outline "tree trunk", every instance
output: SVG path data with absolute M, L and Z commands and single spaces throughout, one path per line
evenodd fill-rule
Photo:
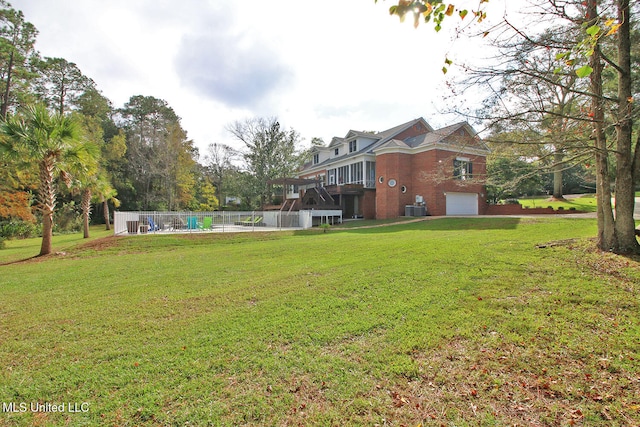
M 52 249 L 53 215 L 55 207 L 56 197 L 54 185 L 54 160 L 50 157 L 45 157 L 40 164 L 40 185 L 38 197 L 43 218 L 42 242 L 40 255 L 46 255 L 51 253 Z
M 82 198 L 81 205 L 83 217 L 83 227 L 84 233 L 83 238 L 89 238 L 89 222 L 91 210 L 91 190 L 88 188 L 84 188 L 82 194 Z
M 557 199 L 563 199 L 563 164 L 564 154 L 560 149 L 554 153 L 553 181 L 553 197 Z
M 4 101 L 0 109 L 0 114 L 3 119 L 6 119 L 9 103 L 10 90 L 11 84 L 12 72 L 14 56 L 14 48 L 12 48 L 10 55 L 9 62 L 7 68 L 7 74 L 6 85 L 4 95 Z
M 103 213 L 106 227 L 105 230 L 111 230 L 110 223 L 109 208 L 107 199 L 105 198 L 104 197 L 102 201 L 103 205 Z
M 604 120 L 602 73 L 602 61 L 599 43 L 597 42 L 590 60 L 593 71 L 590 76 L 590 82 L 592 94 L 592 117 L 594 129 L 595 147 L 596 185 L 598 230 L 597 243 L 599 250 L 612 251 L 617 248 L 615 225 L 611 203 L 611 193 L 608 163 L 608 150 L 603 126 Z M 587 17 L 590 23 L 594 22 L 598 19 L 597 0 L 587 0 Z
M 47 255 L 52 252 L 52 241 L 53 219 L 53 212 L 46 214 L 43 211 L 43 224 L 42 233 L 43 233 L 40 253 L 39 256 Z
M 631 75 L 631 55 L 629 0 L 618 0 L 618 21 L 621 25 L 618 32 L 618 105 L 616 129 L 617 142 L 616 159 L 616 184 L 615 227 L 618 247 L 614 250 L 619 253 L 634 253 L 640 248 L 635 236 L 635 222 L 633 217 L 635 203 L 634 163 L 632 153 L 632 107 L 630 102 L 632 98 Z

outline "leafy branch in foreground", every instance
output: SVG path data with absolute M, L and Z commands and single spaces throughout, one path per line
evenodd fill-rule
M 433 20 L 435 31 L 440 31 L 442 27 L 442 23 L 447 16 L 453 16 L 455 11 L 463 21 L 469 14 L 469 9 L 456 9 L 455 4 L 446 4 L 441 0 L 428 1 L 420 0 L 399 0 L 397 4 L 390 7 L 389 11 L 391 15 L 397 15 L 403 23 L 407 14 L 413 14 L 413 19 L 414 27 L 418 27 L 422 19 L 426 24 Z M 480 0 L 478 9 L 471 12 L 477 22 L 481 22 L 487 17 L 486 12 L 482 9 L 482 5 L 490 0 Z
M 428 23 L 433 21 L 434 25 L 434 31 L 439 32 L 442 28 L 442 24 L 446 17 L 450 17 L 456 14 L 463 20 L 471 13 L 473 17 L 473 22 L 480 23 L 486 19 L 487 13 L 483 9 L 483 4 L 488 3 L 489 0 L 479 0 L 478 9 L 470 11 L 467 9 L 456 9 L 455 5 L 450 3 L 446 4 L 441 0 L 428 1 L 422 0 L 398 0 L 398 3 L 393 5 L 389 8 L 389 14 L 399 16 L 401 22 L 404 22 L 407 15 L 409 14 L 413 16 L 413 24 L 416 29 L 421 21 Z M 449 58 L 445 58 L 445 64 L 442 68 L 443 75 L 447 73 L 448 67 L 453 63 Z M 376 4 L 379 1 L 375 0 Z

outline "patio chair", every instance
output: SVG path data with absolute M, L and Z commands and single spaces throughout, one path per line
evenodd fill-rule
M 153 221 L 152 217 L 148 217 L 149 231 L 153 232 L 159 230 L 159 226 Z
M 193 216 L 191 217 L 187 217 L 187 227 L 190 231 L 191 230 L 197 229 L 197 217 Z
M 252 217 L 247 218 L 246 220 L 241 222 L 242 225 L 246 226 L 263 225 L 262 221 L 262 217 L 258 216 L 259 217 L 250 218 Z
M 250 217 L 246 217 L 245 219 L 237 221 L 234 222 L 235 225 L 244 225 L 251 222 L 249 221 L 252 221 L 252 218 Z
M 175 217 L 171 222 L 171 228 L 174 230 L 180 230 L 184 228 L 184 223 L 181 218 L 177 217 Z
M 209 217 L 204 217 L 203 220 L 202 226 L 205 230 L 214 228 L 213 227 L 213 218 Z

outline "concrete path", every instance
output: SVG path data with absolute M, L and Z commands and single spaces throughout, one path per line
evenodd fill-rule
M 639 220 L 640 222 L 640 197 L 636 197 L 635 200 L 634 215 L 634 219 Z M 568 199 L 583 196 L 578 194 L 579 195 L 565 195 L 565 198 L 569 198 Z M 595 213 L 592 213 L 593 217 L 597 217 Z M 582 215 L 590 215 L 588 214 L 579 214 Z M 614 199 L 612 199 L 612 203 L 614 203 Z

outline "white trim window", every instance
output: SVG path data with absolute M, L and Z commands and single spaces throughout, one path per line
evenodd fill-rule
M 338 185 L 343 185 L 349 183 L 350 183 L 349 170 L 349 166 L 342 166 L 337 169 L 337 181 Z
M 349 153 L 351 153 L 357 151 L 357 141 L 355 140 L 349 142 Z
M 375 183 L 375 162 L 367 161 L 365 163 L 365 167 L 366 179 L 365 186 L 368 188 L 375 188 L 376 184 Z
M 329 170 L 328 171 L 328 176 L 327 174 L 328 179 L 327 183 L 329 184 L 327 185 L 335 185 L 336 183 L 336 169 L 331 169 Z
M 453 178 L 460 180 L 468 180 L 472 178 L 472 163 L 469 158 L 459 157 L 453 160 Z
M 350 179 L 349 183 L 358 184 L 363 184 L 363 163 L 361 162 L 357 162 L 359 163 L 354 163 L 350 165 Z

